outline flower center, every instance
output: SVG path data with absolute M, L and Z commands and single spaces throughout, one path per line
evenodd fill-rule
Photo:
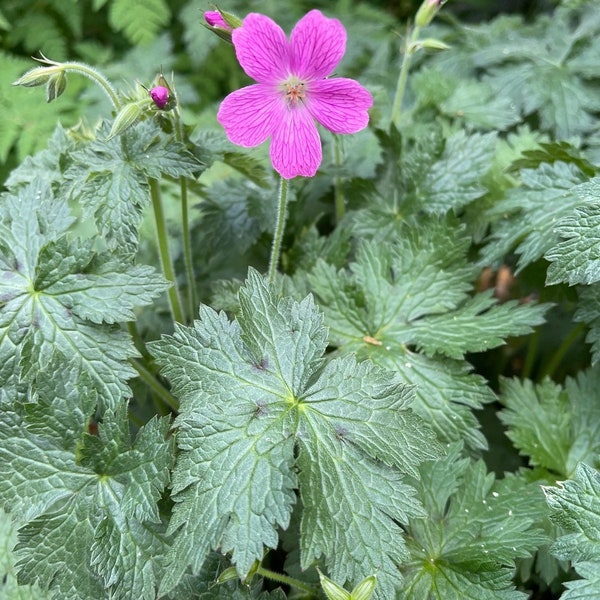
M 284 93 L 286 102 L 290 108 L 295 107 L 298 103 L 304 100 L 306 93 L 306 84 L 294 77 L 281 84 Z

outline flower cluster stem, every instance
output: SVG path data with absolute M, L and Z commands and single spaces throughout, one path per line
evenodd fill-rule
M 406 87 L 410 66 L 412 59 L 414 45 L 418 38 L 420 33 L 420 27 L 414 25 L 411 35 L 407 35 L 403 54 L 403 58 L 400 72 L 397 84 L 392 111 L 392 123 L 397 126 L 399 125 L 399 120 L 401 112 L 403 98 Z
M 166 224 L 159 184 L 158 180 L 150 178 L 149 181 L 156 228 L 158 247 L 163 273 L 166 279 L 173 284 L 168 291 L 168 297 L 172 315 L 176 322 L 185 323 L 184 315 L 181 303 L 175 274 L 170 254 Z
M 71 71 L 79 73 L 87 77 L 99 85 L 111 102 L 114 108 L 117 112 L 121 107 L 121 103 L 115 90 L 107 78 L 102 75 L 99 71 L 85 64 L 76 62 L 68 62 L 60 64 L 65 72 Z
M 270 283 L 274 283 L 280 256 L 287 212 L 287 203 L 288 179 L 281 177 L 279 190 L 278 211 L 276 225 L 272 245 L 268 273 L 268 278 Z

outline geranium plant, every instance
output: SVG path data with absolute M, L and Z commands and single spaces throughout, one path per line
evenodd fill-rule
M 12 94 L 44 99 L 59 104 L 83 75 L 103 93 L 87 101 L 100 112 L 72 127 L 57 125 L 46 147 L 9 171 L 0 200 L 0 595 L 9 598 L 84 600 L 172 599 L 493 600 L 600 598 L 600 390 L 599 229 L 600 8 L 594 1 L 569 3 L 529 20 L 504 15 L 468 28 L 439 1 L 425 0 L 406 25 L 371 6 L 292 9 L 232 5 L 182 11 L 183 42 L 190 55 L 206 53 L 197 68 L 211 71 L 216 56 L 224 88 L 202 109 L 194 111 L 194 73 L 169 73 L 159 62 L 148 80 L 136 71 L 122 88 L 107 69 L 39 54 L 38 64 L 15 79 Z

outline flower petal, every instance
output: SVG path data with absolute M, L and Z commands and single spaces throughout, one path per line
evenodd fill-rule
M 313 177 L 321 164 L 322 156 L 321 143 L 316 124 L 308 111 L 302 107 L 296 107 L 292 109 L 286 109 L 282 120 L 273 134 L 270 150 L 270 156 L 274 168 L 283 178 L 288 179 L 298 176 Z
M 373 99 L 369 91 L 357 82 L 351 79 L 343 78 L 333 78 L 310 82 L 307 88 L 305 103 L 307 109 L 318 122 L 332 132 L 342 134 L 355 133 L 365 128 L 369 120 L 368 109 L 373 105 Z
M 233 29 L 232 41 L 236 51 L 237 58 L 246 74 L 260 83 L 278 83 L 286 78 L 289 70 L 289 46 L 284 32 L 273 20 L 264 15 L 256 13 L 250 13 L 244 19 L 241 27 Z
M 224 128 L 229 140 L 234 143 L 246 147 L 252 147 L 260 144 L 270 137 L 282 118 L 282 112 L 288 111 L 283 99 L 274 93 L 272 87 L 262 84 L 255 84 L 235 91 L 227 96 L 222 102 L 217 114 L 217 119 Z
M 311 10 L 295 26 L 290 36 L 291 58 L 290 66 L 293 74 L 302 79 L 320 79 L 332 73 L 344 55 L 346 44 L 346 31 L 340 21 L 324 17 L 319 10 Z

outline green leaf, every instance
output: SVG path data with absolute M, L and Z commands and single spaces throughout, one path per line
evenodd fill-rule
M 239 293 L 241 313 L 233 322 L 204 305 L 193 328 L 178 326 L 174 334 L 151 346 L 182 405 L 177 419 L 179 454 L 173 478 L 174 510 L 169 530 L 177 534 L 169 558 L 169 575 L 162 581 L 163 592 L 176 585 L 188 564 L 197 573 L 211 547 L 229 553 L 241 576 L 246 574 L 255 560 L 261 560 L 264 547 L 278 546 L 277 527 L 288 527 L 297 486 L 302 500 L 301 541 L 303 569 L 322 554 L 335 581 L 357 583 L 380 568 L 380 599 L 390 597 L 399 577 L 393 560 L 402 557 L 404 544 L 398 522 L 421 512 L 412 495 L 411 488 L 402 483 L 402 473 L 416 473 L 417 464 L 436 455 L 439 450 L 431 434 L 408 408 L 412 393 L 391 374 L 367 362 L 358 364 L 351 356 L 322 364 L 328 333 L 310 295 L 299 303 L 288 298 L 275 299 L 264 280 L 253 270 Z
M 167 3 L 163 0 L 112 0 L 109 13 L 109 22 L 115 31 L 122 31 L 129 41 L 135 45 L 142 45 L 149 44 L 169 22 L 171 12 Z
M 581 580 L 569 581 L 564 583 L 566 591 L 561 594 L 561 600 L 600 600 L 600 577 L 599 564 L 592 562 L 581 562 L 576 565 L 575 570 L 582 578 Z
M 503 131 L 518 123 L 521 119 L 520 112 L 508 96 L 497 94 L 490 85 L 480 82 L 467 80 L 459 83 L 455 88 L 451 96 L 441 102 L 440 108 L 447 116 L 463 118 L 466 123 L 485 130 L 498 130 Z M 431 85 L 435 85 L 435 77 Z
M 0 315 L 0 355 L 3 359 L 2 384 L 13 386 L 25 376 L 33 377 L 48 365 L 56 353 L 76 361 L 82 370 L 88 373 L 100 393 L 101 410 L 106 406 L 115 407 L 130 391 L 125 382 L 136 374 L 126 361 L 137 354 L 130 337 L 114 323 L 134 318 L 133 308 L 149 303 L 168 286 L 150 267 L 134 266 L 106 255 L 98 255 L 93 248 L 93 242 L 68 242 L 65 236 L 73 220 L 66 203 L 53 197 L 48 182 L 36 180 L 30 184 L 4 196 L 0 212 L 0 297 L 2 308 Z
M 443 440 L 467 439 L 472 447 L 485 447 L 485 442 L 475 429 L 475 420 L 466 407 L 476 408 L 493 399 L 493 395 L 481 378 L 469 374 L 470 367 L 463 360 L 465 353 L 500 345 L 506 337 L 525 333 L 541 321 L 547 307 L 509 303 L 498 306 L 487 292 L 469 297 L 474 271 L 465 258 L 469 240 L 461 229 L 446 221 L 431 219 L 425 224 L 404 224 L 397 242 L 378 243 L 364 241 L 358 245 L 355 261 L 350 264 L 349 271 L 338 270 L 321 260 L 309 276 L 310 284 L 324 309 L 330 330 L 331 343 L 339 347 L 343 353 L 355 352 L 401 374 L 404 380 L 417 385 L 415 411 L 428 421 Z M 456 361 L 448 361 L 444 356 L 452 357 Z
M 594 176 L 597 170 L 588 160 L 581 156 L 581 152 L 576 148 L 567 142 L 563 141 L 546 143 L 542 142 L 539 144 L 540 148 L 533 150 L 526 150 L 522 152 L 522 157 L 512 162 L 511 169 L 535 169 L 544 163 L 552 163 L 556 162 L 571 163 L 575 164 L 581 171 L 590 177 Z
M 577 206 L 571 215 L 564 218 L 559 222 L 556 228 L 556 234 L 562 239 L 553 247 L 546 252 L 545 256 L 551 263 L 548 269 L 546 284 L 550 285 L 566 281 L 569 285 L 580 284 L 591 284 L 600 280 L 600 262 L 598 258 L 600 250 L 600 238 L 598 234 L 598 227 L 600 223 L 600 178 L 596 178 L 578 186 L 573 190 L 577 196 L 589 204 L 582 206 Z
M 420 481 L 415 483 L 428 514 L 426 519 L 411 519 L 408 529 L 410 558 L 400 567 L 406 579 L 400 593 L 399 598 L 419 600 L 423 598 L 444 600 L 477 599 L 514 599 L 525 598 L 524 594 L 515 590 L 512 578 L 516 558 L 529 556 L 545 539 L 535 523 L 544 507 L 543 498 L 537 486 L 527 486 L 517 477 L 510 475 L 496 482 L 492 474 L 488 474 L 482 461 L 475 462 L 460 456 L 460 444 L 454 444 L 449 447 L 447 456 L 435 462 L 423 463 L 420 468 Z
M 445 139 L 443 152 L 429 165 L 421 164 L 421 180 L 416 183 L 415 197 L 419 208 L 429 213 L 442 214 L 452 210 L 456 211 L 484 195 L 487 190 L 481 183 L 483 177 L 490 167 L 495 149 L 497 137 L 495 133 L 466 135 L 462 130 Z
M 149 204 L 150 196 L 148 177 L 158 179 L 163 174 L 175 177 L 192 177 L 201 165 L 180 143 L 166 137 L 154 123 L 146 121 L 132 127 L 123 135 L 107 141 L 110 129 L 106 123 L 99 129 L 99 139 L 82 144 L 81 148 L 70 154 L 73 163 L 64 175 L 68 182 L 68 192 L 71 198 L 82 206 L 85 217 L 92 218 L 111 249 L 133 254 L 137 248 L 143 208 Z
M 484 27 L 491 35 L 484 39 L 484 48 L 474 55 L 474 62 L 479 67 L 487 67 L 488 76 L 485 80 L 501 95 L 510 98 L 526 115 L 537 113 L 541 129 L 553 132 L 557 139 L 566 139 L 592 131 L 595 126 L 594 114 L 600 107 L 587 73 L 585 61 L 581 64 L 581 55 L 597 44 L 597 18 L 594 14 L 594 3 L 588 3 L 580 12 L 563 7 L 559 8 L 551 18 L 537 20 L 527 26 L 509 19 L 497 20 L 511 27 L 510 32 L 493 25 Z
M 584 174 L 572 163 L 556 162 L 552 164 L 543 163 L 537 170 L 525 169 L 521 171 L 522 186 L 507 191 L 506 196 L 487 211 L 487 216 L 492 222 L 492 233 L 482 253 L 481 264 L 489 265 L 501 259 L 512 250 L 520 256 L 517 263 L 517 272 L 539 259 L 560 240 L 555 228 L 562 218 L 569 216 L 576 207 L 584 205 L 589 202 L 579 185 L 585 180 Z
M 95 399 L 79 398 L 73 392 L 66 398 L 58 394 L 66 389 L 48 380 L 46 389 L 42 391 L 35 406 L 24 405 L 25 417 L 19 417 L 16 412 L 4 411 L 0 417 L 0 502 L 25 521 L 20 530 L 17 550 L 19 577 L 24 583 L 38 582 L 43 588 L 53 590 L 59 597 L 89 600 L 107 596 L 125 599 L 134 596 L 150 600 L 155 598 L 155 581 L 161 570 L 159 559 L 166 550 L 165 532 L 158 513 L 157 502 L 168 482 L 173 450 L 171 441 L 166 440 L 169 419 L 152 420 L 140 430 L 134 443 L 113 437 L 115 427 L 127 433 L 126 405 L 115 413 L 107 411 L 99 428 L 100 438 L 87 434 L 89 415 L 80 410 L 65 410 L 65 400 L 76 405 L 93 405 Z M 93 466 L 81 460 L 90 441 L 101 457 L 110 455 L 111 460 L 103 463 L 100 457 Z
M 600 449 L 600 413 L 599 402 L 600 368 L 594 367 L 578 374 L 577 378 L 567 378 L 563 387 L 546 380 L 537 386 L 528 380 L 523 381 L 502 379 L 500 401 L 506 408 L 499 413 L 499 418 L 509 429 L 507 435 L 524 456 L 528 456 L 532 466 L 539 466 L 552 472 L 553 477 L 570 477 L 580 461 L 595 465 Z
M 596 598 L 600 596 L 600 580 L 598 576 L 600 569 L 600 475 L 597 470 L 584 463 L 580 463 L 572 479 L 560 483 L 554 487 L 543 487 L 551 512 L 550 517 L 566 532 L 555 541 L 551 548 L 552 553 L 559 558 L 571 561 L 584 580 L 567 584 L 568 590 L 563 596 L 572 600 L 578 598 Z
M 588 286 L 578 288 L 579 300 L 574 316 L 574 321 L 589 324 L 589 330 L 585 341 L 592 345 L 591 349 L 592 357 L 592 364 L 596 364 L 600 358 L 600 284 L 596 283 Z
M 0 507 L 0 596 L 5 600 L 49 600 L 50 595 L 43 591 L 37 584 L 31 585 L 20 585 L 17 581 L 17 570 L 15 566 L 16 560 L 13 549 L 17 542 L 17 530 L 18 524 L 11 519 L 11 515 L 5 512 Z

